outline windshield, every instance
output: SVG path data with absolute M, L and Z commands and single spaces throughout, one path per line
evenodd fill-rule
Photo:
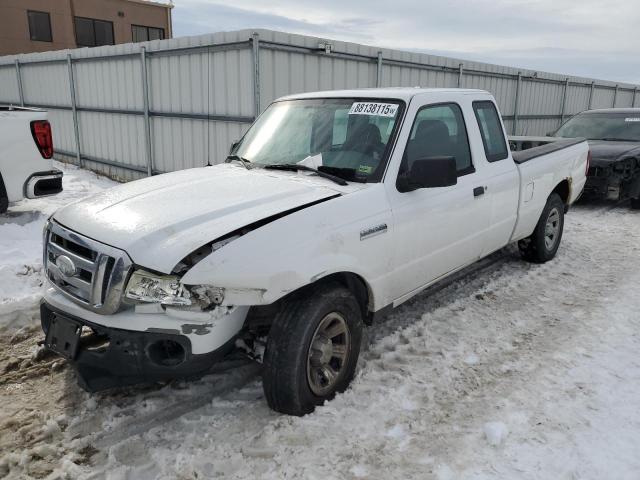
M 572 118 L 568 121 L 556 132 L 556 136 L 569 138 L 582 137 L 592 140 L 619 140 L 640 141 L 640 112 L 635 114 L 623 113 L 592 113 L 580 114 Z
M 403 103 L 397 100 L 335 98 L 282 101 L 272 104 L 258 119 L 231 153 L 249 161 L 255 166 L 280 165 L 300 165 L 326 171 L 345 179 L 367 182 L 380 181 L 397 127 Z

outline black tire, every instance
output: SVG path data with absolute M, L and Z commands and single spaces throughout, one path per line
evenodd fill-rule
M 521 254 L 524 259 L 530 262 L 537 263 L 544 263 L 554 258 L 560 245 L 562 237 L 564 224 L 564 214 L 565 206 L 559 195 L 552 193 L 549 197 L 534 231 L 532 235 L 518 242 L 518 246 Z M 551 239 L 551 231 L 555 232 Z M 557 218 L 556 222 L 552 221 Z
M 0 214 L 2 214 L 6 212 L 8 208 L 8 198 L 2 176 L 0 173 Z
M 344 391 L 353 379 L 360 349 L 363 327 L 361 308 L 354 296 L 349 290 L 337 283 L 331 283 L 307 290 L 306 294 L 300 295 L 286 302 L 273 321 L 269 334 L 263 364 L 263 388 L 269 406 L 274 410 L 282 413 L 299 416 L 312 412 L 316 407 L 333 398 L 336 393 Z M 341 349 L 343 357 L 342 361 L 333 356 L 334 346 L 328 347 L 330 351 L 331 372 L 335 373 L 335 365 L 339 366 L 334 382 L 327 381 L 326 392 L 318 394 L 318 381 L 322 376 L 312 375 L 324 367 L 312 366 L 312 357 L 319 363 L 325 356 L 324 350 L 319 358 L 313 357 L 311 349 L 315 337 L 315 347 L 318 341 L 347 339 Z M 332 322 L 334 318 L 348 332 L 329 338 L 316 333 L 327 321 L 328 317 Z M 320 352 L 317 348 L 313 348 L 314 355 Z
M 632 198 L 630 202 L 631 209 L 638 210 L 640 210 L 640 198 Z

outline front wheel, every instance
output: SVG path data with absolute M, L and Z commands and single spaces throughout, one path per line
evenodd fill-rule
M 632 198 L 631 201 L 631 208 L 635 210 L 639 210 L 640 208 L 640 198 Z
M 565 206 L 561 198 L 557 194 L 553 193 L 549 197 L 534 231 L 530 236 L 518 242 L 519 249 L 521 254 L 525 260 L 535 263 L 544 263 L 554 258 L 556 254 L 560 244 L 563 232 L 564 222 L 564 212 Z
M 310 412 L 348 387 L 354 375 L 359 353 L 363 327 L 360 306 L 350 291 L 338 284 L 327 284 L 294 299 L 287 301 L 272 323 L 265 352 L 263 370 L 263 386 L 268 405 L 278 412 L 299 416 Z

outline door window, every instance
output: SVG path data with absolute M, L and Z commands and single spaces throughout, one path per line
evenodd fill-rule
M 439 156 L 451 156 L 455 158 L 459 177 L 474 172 L 465 122 L 460 108 L 457 104 L 451 103 L 423 107 L 417 114 L 412 129 L 404 154 L 401 173 L 409 170 L 415 160 Z
M 490 101 L 479 101 L 473 103 L 474 112 L 479 126 L 482 139 L 487 160 L 493 162 L 508 158 L 508 151 L 501 122 L 495 105 Z

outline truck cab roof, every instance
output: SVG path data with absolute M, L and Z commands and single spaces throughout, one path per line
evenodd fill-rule
M 276 101 L 304 99 L 327 98 L 390 98 L 408 101 L 417 95 L 426 94 L 433 94 L 445 96 L 450 100 L 452 94 L 463 95 L 491 95 L 487 91 L 476 89 L 444 88 L 399 87 L 391 87 L 389 88 L 368 88 L 356 89 L 323 91 L 297 94 L 280 97 Z

